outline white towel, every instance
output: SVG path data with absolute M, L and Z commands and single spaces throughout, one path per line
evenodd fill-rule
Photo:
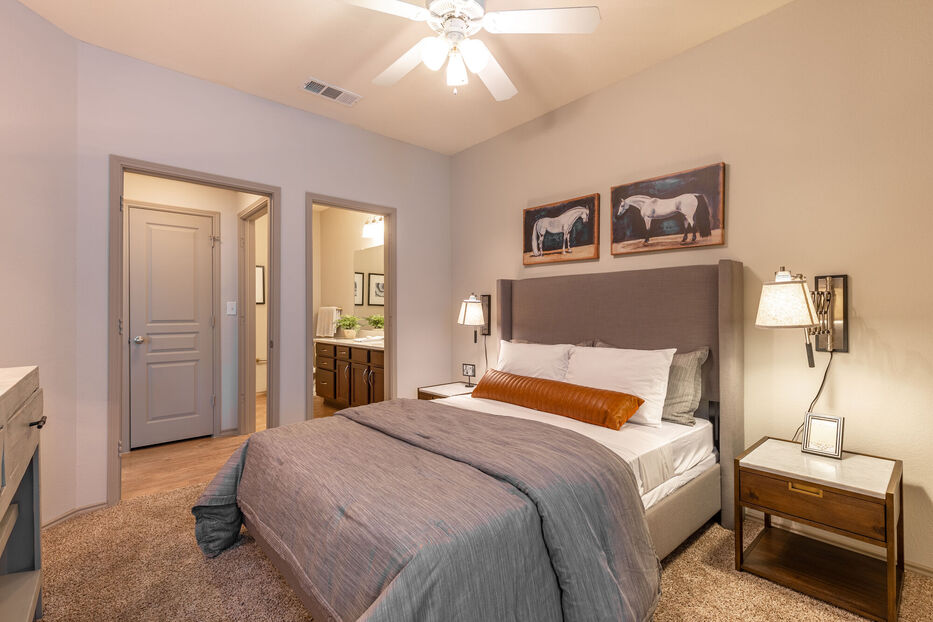
M 319 307 L 316 336 L 323 337 L 333 337 L 335 334 L 335 325 L 339 316 L 338 307 L 326 307 Z

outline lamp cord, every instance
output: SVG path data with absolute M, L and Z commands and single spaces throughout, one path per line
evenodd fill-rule
M 815 396 L 810 404 L 807 412 L 812 412 L 825 386 L 829 370 L 833 359 L 834 351 L 831 349 L 829 359 L 825 368 L 821 383 Z M 793 442 L 796 442 L 798 437 L 802 431 L 806 422 L 806 419 L 797 429 L 792 439 Z

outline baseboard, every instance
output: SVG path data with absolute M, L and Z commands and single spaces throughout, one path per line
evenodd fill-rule
M 54 526 L 81 515 L 89 512 L 107 507 L 107 503 L 105 502 L 85 506 L 71 510 L 47 523 L 44 524 L 40 527 L 43 529 Z
M 235 436 L 240 435 L 239 428 L 229 428 L 231 429 L 222 430 L 219 434 L 214 437 L 216 438 L 227 437 L 231 436 Z
M 256 393 L 257 397 L 261 396 L 265 396 L 267 395 L 267 391 L 265 390 L 261 391 L 257 391 Z
M 869 545 L 856 540 L 804 525 L 776 516 L 772 516 L 772 523 L 794 533 L 879 559 L 885 559 L 885 554 L 880 547 Z M 933 577 L 933 568 L 911 562 L 905 559 L 905 568 L 919 574 Z M 746 509 L 746 522 L 755 523 L 763 526 L 763 514 L 756 510 Z

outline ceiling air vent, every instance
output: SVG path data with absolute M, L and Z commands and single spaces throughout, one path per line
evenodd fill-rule
M 311 78 L 304 84 L 303 88 L 310 93 L 329 99 L 348 106 L 352 106 L 362 97 L 357 94 L 326 83 L 317 79 Z

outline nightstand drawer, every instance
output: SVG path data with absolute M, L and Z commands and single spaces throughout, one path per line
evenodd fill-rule
M 812 484 L 803 484 L 777 476 L 761 474 L 740 469 L 740 501 L 762 508 L 795 517 L 860 535 L 883 543 L 886 539 L 885 520 L 885 507 L 883 503 L 877 503 Z

